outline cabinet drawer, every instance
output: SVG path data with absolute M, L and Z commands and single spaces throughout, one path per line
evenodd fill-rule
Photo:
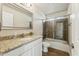
M 21 55 L 22 56 L 32 56 L 32 50 L 31 49 L 26 51 L 24 51 L 26 52 Z
M 30 43 L 29 43 L 28 47 L 26 44 L 26 48 L 27 52 L 26 50 L 21 56 L 42 56 L 42 40 L 40 39 L 38 39 L 34 41 Z M 30 48 L 30 49 L 27 48 L 31 47 Z M 28 49 L 28 50 L 27 51 L 27 49 Z
M 40 39 L 38 39 L 31 43 L 32 47 L 33 47 L 37 45 L 42 42 L 42 41 L 41 37 Z

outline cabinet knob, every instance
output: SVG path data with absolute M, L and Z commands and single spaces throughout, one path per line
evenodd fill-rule
M 72 42 L 72 48 L 74 48 L 74 44 Z

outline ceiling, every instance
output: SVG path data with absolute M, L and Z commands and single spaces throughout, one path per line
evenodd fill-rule
M 48 14 L 60 11 L 65 10 L 69 9 L 68 8 L 69 3 L 68 5 L 68 3 L 34 3 L 34 5 L 40 9 L 40 10 L 46 14 Z

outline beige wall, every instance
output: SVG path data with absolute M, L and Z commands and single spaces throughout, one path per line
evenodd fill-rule
M 72 45 L 72 26 L 68 26 L 69 30 L 68 28 L 69 32 L 68 30 L 68 36 L 70 48 Z M 66 13 L 71 14 L 72 12 L 72 10 L 71 3 L 68 7 L 68 12 Z M 70 17 L 69 15 L 68 22 L 69 24 L 72 23 L 72 19 L 71 21 Z M 71 48 L 69 49 L 71 50 Z M 70 52 L 71 55 L 71 51 Z
M 34 34 L 41 35 L 43 34 L 43 23 L 41 19 L 37 19 L 33 21 L 33 30 Z
M 71 6 L 68 8 L 72 11 L 68 12 L 72 15 L 70 15 L 70 21 L 71 25 L 69 26 L 70 32 L 70 37 L 69 35 L 70 39 L 71 44 L 72 42 L 71 47 L 73 43 L 74 48 L 71 48 L 71 55 L 75 56 L 79 56 L 79 3 L 73 3 L 69 5 Z
M 43 25 L 42 21 L 45 19 L 45 15 L 37 6 L 33 5 L 33 30 L 34 34 L 38 35 L 42 35 L 43 31 Z

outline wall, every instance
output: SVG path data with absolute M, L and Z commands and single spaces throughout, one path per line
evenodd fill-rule
M 68 36 L 70 49 L 70 55 L 72 55 L 71 51 L 72 47 L 71 48 L 72 44 L 72 26 L 70 25 L 68 27 Z M 72 14 L 72 7 L 71 3 L 68 7 L 68 10 L 67 14 Z M 68 22 L 70 24 L 72 23 L 72 18 L 71 20 L 69 15 Z
M 42 21 L 45 19 L 45 15 L 44 14 L 39 8 L 34 5 L 33 6 L 33 30 L 34 34 L 38 35 L 42 35 L 43 31 L 43 25 Z
M 43 33 L 43 24 L 41 19 L 35 19 L 37 20 L 33 20 L 33 30 L 34 34 L 38 35 L 42 35 Z
M 71 6 L 70 7 L 71 11 L 68 13 L 71 13 L 70 18 L 70 24 L 71 22 L 70 31 L 70 40 L 72 44 L 73 42 L 74 48 L 71 48 L 71 55 L 75 55 L 78 56 L 79 54 L 79 25 L 78 27 L 79 23 L 79 4 L 77 3 L 73 3 L 69 5 Z

